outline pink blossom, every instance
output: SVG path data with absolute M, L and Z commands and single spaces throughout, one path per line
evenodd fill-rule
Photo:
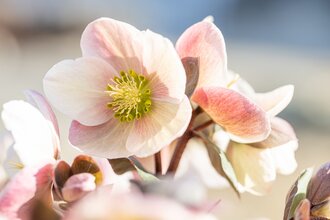
M 51 103 L 58 109 L 74 120 L 71 125 L 69 137 L 71 143 L 86 153 L 97 156 L 109 158 L 127 157 L 133 155 L 144 157 L 155 153 L 183 134 L 188 125 L 191 115 L 190 103 L 184 93 L 186 80 L 183 66 L 171 42 L 167 39 L 149 30 L 141 31 L 126 23 L 107 18 L 101 18 L 89 24 L 82 35 L 81 44 L 83 57 L 75 60 L 66 60 L 59 63 L 49 70 L 44 79 L 44 90 Z
M 22 170 L 18 172 L 16 176 L 7 184 L 1 193 L 0 198 L 0 210 L 7 210 L 6 215 L 10 217 L 20 215 L 20 219 L 29 219 L 31 210 L 34 206 L 35 202 L 41 200 L 51 206 L 53 201 L 51 194 L 53 183 L 65 173 L 57 173 L 58 165 L 66 162 L 58 160 L 60 156 L 59 139 L 59 132 L 56 118 L 51 108 L 42 95 L 34 91 L 26 91 L 28 98 L 35 106 L 20 100 L 15 100 L 4 104 L 2 114 L 2 118 L 6 128 L 10 131 L 15 141 L 13 147 L 20 160 Z M 107 160 L 103 159 L 91 159 L 86 156 L 83 162 L 90 161 L 87 167 L 81 166 L 81 160 L 77 160 L 78 165 L 80 165 L 79 169 L 75 169 L 69 177 L 64 182 L 64 198 L 71 202 L 83 196 L 87 193 L 95 189 L 96 184 L 101 185 L 109 184 L 114 182 L 116 178 Z M 91 164 L 97 169 L 97 173 L 90 172 Z M 23 193 L 16 194 L 17 188 Z M 82 178 L 82 176 L 88 176 L 88 178 Z M 97 175 L 97 180 L 93 175 Z
M 205 214 L 190 210 L 184 206 L 171 199 L 154 195 L 144 195 L 138 192 L 134 192 L 117 194 L 112 194 L 111 188 L 103 187 L 92 193 L 79 202 L 70 209 L 69 209 L 64 218 L 68 220 L 107 219 L 111 220 L 124 219 L 148 219 L 171 220 L 181 219 L 204 220 L 211 220 L 215 219 L 211 214 Z

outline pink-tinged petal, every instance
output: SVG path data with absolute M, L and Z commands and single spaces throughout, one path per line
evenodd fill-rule
M 255 95 L 255 99 L 256 103 L 260 106 L 271 116 L 275 116 L 283 110 L 291 101 L 293 96 L 294 90 L 294 86 L 292 85 L 286 85 L 267 93 L 256 93 Z
M 36 178 L 34 177 L 35 173 L 35 169 L 25 168 L 14 177 L 6 186 L 2 191 L 0 195 L 0 213 L 3 214 L 9 218 L 14 218 L 13 219 L 17 218 L 18 210 L 35 195 L 36 189 Z
M 249 192 L 253 194 L 260 195 L 268 193 L 270 191 L 272 182 L 276 179 L 276 169 L 273 158 L 270 151 L 267 149 L 262 149 L 254 148 L 248 145 L 231 142 L 227 150 L 227 156 L 231 163 L 233 167 L 238 180 L 245 188 Z
M 94 158 L 94 159 L 98 166 L 102 174 L 102 181 L 101 185 L 107 185 L 115 183 L 118 179 L 119 178 L 117 174 L 116 175 L 112 168 L 108 160 L 104 158 Z
M 77 203 L 68 211 L 64 217 L 64 220 L 76 220 L 99 219 L 150 219 L 169 220 L 180 219 L 203 220 L 214 220 L 215 218 L 210 215 L 192 211 L 175 201 L 164 197 L 160 197 L 149 195 L 143 195 L 136 193 L 130 193 L 112 194 L 112 189 L 102 187 L 87 196 Z
M 182 135 L 186 129 L 190 121 L 192 109 L 189 101 L 186 96 L 180 104 L 175 104 L 163 102 L 158 101 L 154 103 L 153 107 L 150 113 L 144 117 L 134 123 L 134 127 L 131 134 L 129 136 L 125 147 L 135 155 L 139 157 L 146 157 L 152 155 L 171 143 L 174 140 Z
M 104 158 L 108 158 L 111 159 L 116 158 L 127 157 L 133 154 L 126 149 L 126 142 L 129 134 L 133 124 L 121 123 L 115 118 L 111 118 L 107 123 L 101 125 L 95 126 L 85 126 L 76 121 L 72 122 L 69 133 L 69 139 L 72 145 L 76 147 L 87 154 Z
M 22 162 L 25 166 L 30 165 L 37 165 L 55 162 L 54 153 L 54 149 L 57 149 L 59 141 L 52 123 L 44 118 L 44 116 L 34 107 L 27 102 L 15 100 L 5 103 L 3 107 L 2 118 L 7 129 L 7 130 L 11 131 L 15 141 L 13 147 Z
M 38 109 L 43 115 L 43 116 L 53 124 L 55 132 L 56 132 L 53 136 L 54 156 L 55 158 L 59 158 L 60 154 L 60 149 L 59 138 L 60 134 L 57 119 L 51 107 L 45 97 L 39 93 L 33 90 L 27 90 L 24 92 L 28 100 L 28 102 Z
M 205 185 L 211 188 L 225 188 L 229 187 L 229 184 L 224 177 L 220 176 L 211 163 L 207 150 L 202 141 L 196 138 L 192 138 L 194 139 L 190 139 L 184 152 L 177 171 L 176 176 L 181 176 L 192 168 L 197 171 Z
M 52 108 L 49 104 L 48 102 L 43 95 L 36 91 L 32 90 L 26 90 L 24 93 L 27 98 L 28 102 L 38 109 L 43 115 L 46 119 L 52 122 L 56 132 L 59 137 L 60 135 L 59 128 L 57 119 L 54 112 L 53 112 Z
M 90 23 L 83 32 L 81 40 L 81 47 L 83 56 L 92 56 L 102 58 L 113 66 L 118 73 L 121 71 L 128 71 L 132 69 L 138 73 L 143 73 L 142 57 L 144 40 L 143 42 L 143 34 L 134 27 L 126 23 L 108 18 L 100 18 Z
M 223 127 L 230 136 L 232 140 L 243 143 L 248 143 L 262 141 L 270 134 L 270 120 L 265 111 L 264 111 L 249 99 L 237 92 L 232 90 L 220 87 L 206 87 L 197 89 L 192 97 L 192 100 L 202 107 L 214 121 Z
M 50 185 L 52 178 L 52 172 L 53 168 L 52 164 L 48 164 L 43 166 L 34 166 L 26 167 L 16 174 L 13 178 L 5 187 L 1 192 L 0 197 L 0 213 L 3 214 L 10 219 L 22 219 L 26 220 L 29 219 L 29 212 L 34 199 L 43 199 L 45 202 L 47 198 L 50 198 Z
M 276 168 L 277 172 L 284 175 L 288 175 L 293 173 L 296 169 L 297 167 L 297 163 L 295 157 L 295 151 L 297 150 L 298 146 L 298 141 L 296 140 L 292 140 L 280 146 L 269 149 L 272 155 Z
M 184 95 L 186 80 L 186 76 L 184 68 L 178 55 L 172 43 L 166 38 L 149 30 L 143 32 L 144 34 L 143 62 L 145 70 L 149 80 L 153 99 L 164 100 L 172 99 L 178 103 L 181 101 Z
M 66 201 L 71 202 L 75 201 L 81 198 L 87 194 L 88 193 L 95 190 L 96 189 L 95 178 L 92 174 L 86 173 L 81 173 L 72 176 L 67 180 L 63 188 L 62 189 L 62 193 L 63 197 Z
M 53 105 L 59 110 L 73 119 L 78 121 L 83 124 L 89 126 L 95 126 L 107 122 L 111 116 L 111 110 L 107 107 L 107 103 L 112 99 L 106 93 L 107 85 L 116 74 L 116 71 L 107 63 L 101 59 L 95 58 L 80 58 L 75 60 L 68 60 L 62 61 L 51 68 L 44 78 L 44 91 L 49 101 Z
M 195 57 L 199 58 L 200 68 L 200 73 L 197 88 L 207 86 L 225 86 L 224 83 L 227 77 L 227 57 L 225 44 L 224 39 L 220 31 L 213 23 L 206 21 L 202 21 L 191 26 L 181 35 L 176 44 L 176 48 L 180 57 L 182 58 L 189 57 Z
M 261 142 L 250 144 L 251 146 L 261 148 L 271 148 L 280 146 L 292 141 L 293 141 L 297 142 L 297 138 L 293 129 L 291 125 L 286 121 L 280 118 L 276 117 L 271 119 L 271 132 L 267 139 Z

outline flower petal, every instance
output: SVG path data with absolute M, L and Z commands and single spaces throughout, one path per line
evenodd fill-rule
M 58 137 L 60 135 L 59 128 L 56 116 L 48 102 L 43 95 L 36 91 L 32 90 L 26 90 L 24 93 L 27 98 L 29 103 L 35 107 L 42 113 L 45 118 L 46 119 L 52 122 L 56 132 Z
M 113 194 L 111 188 L 101 187 L 87 196 L 77 203 L 65 214 L 64 219 L 67 220 L 76 220 L 99 219 L 160 219 L 158 220 L 179 219 L 204 220 L 214 220 L 215 218 L 211 215 L 193 211 L 174 200 L 160 196 L 150 195 L 142 195 L 136 192 L 130 193 Z
M 277 147 L 287 143 L 291 141 L 293 141 L 297 142 L 297 138 L 293 129 L 289 123 L 281 118 L 276 117 L 271 119 L 271 132 L 267 139 L 261 142 L 250 144 L 251 146 L 261 148 L 268 148 Z
M 224 128 L 229 134 L 232 140 L 243 143 L 248 143 L 262 141 L 270 134 L 270 121 L 265 112 L 249 99 L 242 95 L 232 90 L 220 87 L 206 87 L 197 89 L 192 97 L 192 100 L 201 106 L 210 116 L 213 120 Z
M 202 141 L 196 138 L 190 139 L 184 152 L 177 171 L 176 176 L 182 176 L 185 172 L 192 167 L 197 171 L 205 185 L 211 188 L 228 188 L 229 184 L 224 177 L 218 174 L 218 173 L 212 165 L 207 151 Z
M 180 104 L 175 104 L 163 102 L 156 102 L 152 110 L 149 115 L 147 115 L 134 123 L 134 127 L 131 134 L 129 136 L 126 144 L 126 148 L 137 156 L 140 157 L 146 157 L 151 155 L 157 152 L 164 147 L 168 145 L 175 139 L 179 137 L 183 134 L 187 127 L 190 121 L 191 115 L 192 110 L 188 99 L 186 96 Z
M 62 189 L 62 193 L 63 197 L 66 201 L 71 202 L 75 201 L 81 198 L 88 193 L 95 190 L 96 189 L 95 178 L 92 174 L 88 173 L 79 173 L 81 174 L 76 174 L 70 177 L 66 182 L 63 188 Z
M 295 152 L 297 149 L 298 145 L 298 141 L 296 140 L 292 140 L 280 146 L 269 149 L 271 152 L 276 168 L 277 172 L 284 175 L 288 175 L 293 173 L 296 169 L 297 167 L 297 163 L 295 159 Z
M 113 184 L 118 181 L 118 176 L 113 170 L 108 160 L 104 158 L 94 158 L 94 159 L 98 166 L 102 174 L 102 181 L 101 185 L 104 185 Z
M 35 195 L 37 186 L 36 185 L 35 170 L 29 167 L 22 170 L 16 175 L 14 177 L 5 187 L 2 191 L 0 195 L 0 213 L 11 219 L 16 219 L 18 214 L 18 210 Z
M 204 86 L 225 86 L 224 83 L 226 81 L 227 63 L 227 57 L 225 44 L 224 39 L 220 31 L 212 22 L 206 21 L 202 21 L 191 26 L 181 35 L 176 44 L 176 48 L 181 58 L 192 57 L 199 58 L 200 69 L 200 73 L 197 88 Z
M 143 73 L 142 59 L 143 47 L 143 39 L 142 32 L 131 25 L 123 22 L 108 18 L 100 18 L 90 23 L 83 32 L 81 40 L 81 47 L 83 56 L 92 56 L 102 58 L 113 66 L 118 73 L 121 71 L 128 71 L 132 69 L 138 73 Z
M 177 53 L 172 43 L 166 38 L 149 30 L 143 32 L 144 34 L 143 62 L 145 68 L 146 74 L 149 75 L 150 84 L 153 98 L 155 99 L 162 100 L 175 99 L 177 103 L 181 102 L 185 91 L 186 77 L 184 68 L 180 58 Z
M 125 123 L 121 123 L 115 118 L 111 118 L 108 122 L 101 125 L 95 126 L 85 126 L 76 121 L 72 122 L 69 133 L 69 139 L 72 145 L 76 147 L 87 154 L 104 158 L 108 158 L 111 159 L 116 158 L 127 157 L 133 154 L 126 149 L 126 142 L 133 124 Z
M 53 124 L 56 134 L 53 135 L 54 139 L 53 141 L 54 143 L 55 158 L 59 158 L 60 154 L 60 148 L 59 139 L 60 135 L 59 128 L 56 116 L 51 107 L 43 95 L 42 95 L 36 91 L 32 90 L 27 90 L 24 92 L 27 98 L 29 103 L 36 107 L 43 115 L 43 116 Z
M 250 145 L 240 144 L 235 142 L 231 142 L 227 150 L 227 156 L 231 163 L 235 171 L 238 181 L 245 187 L 247 191 L 253 194 L 260 195 L 265 194 L 270 191 L 271 182 L 275 180 L 276 176 L 276 168 L 274 164 L 273 157 L 268 149 L 259 149 L 248 146 Z
M 68 60 L 62 61 L 51 68 L 46 75 L 44 79 L 44 90 L 47 97 L 52 104 L 59 110 L 73 119 L 76 120 L 85 125 L 92 126 L 98 125 L 108 121 L 112 111 L 107 107 L 107 103 L 111 98 L 104 92 L 106 89 L 109 82 L 116 74 L 115 70 L 103 60 L 95 58 L 80 58 L 76 60 Z
M 260 106 L 271 116 L 275 116 L 283 110 L 291 101 L 293 96 L 294 90 L 294 86 L 292 85 L 286 85 L 267 93 L 256 93 L 255 95 L 255 99 L 256 103 Z
M 28 219 L 30 212 L 34 201 L 38 199 L 46 201 L 50 198 L 50 182 L 52 178 L 52 173 L 53 167 L 51 163 L 46 165 L 30 166 L 24 168 L 13 177 L 13 178 L 5 187 L 1 192 L 0 197 L 0 213 L 4 215 L 10 219 Z
M 5 161 L 7 157 L 7 153 L 8 149 L 14 142 L 14 140 L 12 135 L 9 131 L 5 131 L 1 133 L 0 134 L 0 165 L 1 167 L 4 161 Z
M 7 129 L 7 130 L 11 131 L 15 141 L 14 148 L 20 159 L 25 166 L 51 162 L 55 162 L 54 154 L 55 154 L 59 141 L 52 123 L 44 118 L 44 116 L 33 106 L 23 101 L 16 100 L 5 103 L 3 107 L 2 118 Z

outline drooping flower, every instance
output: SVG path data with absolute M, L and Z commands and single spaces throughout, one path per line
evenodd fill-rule
M 170 220 L 181 219 L 204 220 L 211 220 L 215 219 L 212 215 L 198 212 L 191 210 L 174 200 L 156 195 L 146 195 L 139 192 L 135 192 L 116 194 L 112 194 L 111 188 L 103 187 L 87 196 L 76 204 L 70 209 L 68 211 L 64 217 L 64 219 L 71 220 L 80 220 L 95 219 L 99 220 L 104 219 L 114 220 L 121 219 L 149 219 Z
M 210 116 L 205 122 L 211 119 L 221 127 L 221 138 L 226 140 L 217 140 L 217 134 L 212 138 L 223 150 L 227 150 L 227 156 L 232 164 L 242 186 L 252 193 L 259 194 L 267 192 L 265 183 L 269 184 L 276 176 L 276 170 L 280 173 L 288 174 L 293 172 L 296 166 L 294 158 L 294 152 L 297 147 L 297 139 L 290 125 L 283 120 L 274 117 L 288 105 L 292 98 L 294 87 L 290 85 L 284 86 L 267 93 L 256 93 L 250 85 L 236 74 L 227 69 L 227 56 L 223 37 L 219 29 L 208 19 L 195 24 L 187 29 L 180 37 L 176 44 L 176 48 L 181 58 L 195 58 L 199 60 L 199 77 L 197 85 L 190 99 L 196 103 Z M 188 145 L 186 151 L 183 155 L 187 160 L 196 161 L 196 151 L 200 157 L 206 158 L 199 166 L 205 168 L 202 175 L 209 174 L 207 181 L 213 186 L 223 186 L 221 179 L 210 173 L 218 174 L 212 171 L 210 160 L 206 150 L 198 149 L 196 142 L 202 147 L 203 143 L 197 140 L 192 140 Z
M 264 140 L 270 134 L 270 120 L 268 116 L 269 108 L 277 106 L 282 102 L 281 98 L 288 101 L 283 103 L 284 108 L 289 103 L 292 97 L 293 90 L 292 86 L 284 87 L 275 92 L 255 96 L 256 100 L 250 97 L 245 93 L 251 88 L 245 88 L 245 81 L 237 78 L 237 76 L 227 69 L 227 56 L 225 43 L 221 32 L 213 23 L 208 20 L 204 20 L 193 25 L 184 32 L 177 41 L 176 48 L 179 54 L 182 59 L 189 57 L 198 58 L 199 62 L 199 77 L 197 85 L 191 99 L 204 109 L 214 121 L 224 128 L 224 129 L 230 136 L 232 140 L 243 143 L 251 143 Z M 262 105 L 259 101 L 261 101 L 267 105 Z M 239 90 L 236 84 L 240 84 Z M 275 98 L 274 95 L 282 95 Z
M 89 24 L 82 35 L 81 44 L 83 57 L 75 60 L 66 60 L 59 63 L 49 70 L 44 79 L 44 90 L 51 103 L 58 109 L 73 119 L 70 130 L 69 139 L 72 144 L 88 154 L 109 158 L 127 157 L 133 155 L 143 157 L 154 154 L 176 138 L 182 135 L 188 125 L 191 115 L 190 103 L 184 93 L 186 79 L 183 66 L 171 42 L 167 39 L 149 30 L 141 31 L 126 23 L 107 18 L 101 18 Z

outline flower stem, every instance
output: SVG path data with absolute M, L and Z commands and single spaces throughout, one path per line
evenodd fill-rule
M 167 173 L 171 173 L 175 174 L 176 171 L 178 167 L 183 153 L 189 140 L 193 135 L 192 129 L 193 123 L 195 119 L 198 114 L 202 113 L 202 109 L 199 107 L 198 107 L 194 110 L 193 110 L 191 119 L 186 131 L 185 132 L 178 140 L 175 150 L 171 159 L 169 167 L 167 171 Z
M 213 120 L 209 120 L 200 125 L 192 129 L 192 130 L 197 131 L 198 131 L 202 130 L 210 125 L 211 125 L 215 122 Z
M 161 157 L 161 153 L 160 151 L 156 153 L 154 159 L 155 157 L 155 168 L 156 174 L 157 176 L 162 175 L 162 162 Z

